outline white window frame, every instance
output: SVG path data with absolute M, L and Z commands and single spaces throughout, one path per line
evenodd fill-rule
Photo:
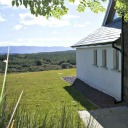
M 102 51 L 102 67 L 105 67 L 106 69 L 107 65 L 107 51 L 108 50 L 104 49 Z

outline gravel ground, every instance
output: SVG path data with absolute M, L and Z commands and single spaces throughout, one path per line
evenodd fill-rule
M 76 76 L 71 76 L 69 77 L 62 77 L 62 79 L 71 84 L 73 84 L 74 80 L 75 82 Z
M 79 79 L 74 76 L 70 76 L 72 77 L 62 77 L 62 79 L 71 84 L 72 84 L 73 87 L 79 91 L 91 102 L 100 108 L 106 108 L 120 106 L 124 105 L 124 103 L 120 103 L 116 104 L 114 103 L 115 99 L 112 97 L 98 90 L 91 87 Z

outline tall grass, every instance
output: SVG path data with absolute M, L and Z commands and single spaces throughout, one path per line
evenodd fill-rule
M 5 64 L 6 64 L 5 69 L 4 75 L 3 82 L 1 90 L 0 99 L 0 109 L 1 107 L 0 111 L 1 109 L 0 113 L 1 111 L 0 116 L 0 122 L 1 124 L 0 125 L 3 125 L 3 121 L 5 117 L 6 101 L 6 91 L 5 93 L 6 89 L 5 91 L 6 87 L 5 85 L 6 83 L 6 79 L 8 66 L 9 54 L 9 48 L 8 46 L 8 51 L 6 60 L 4 60 Z
M 17 109 L 22 96 L 23 92 L 23 89 L 22 91 L 17 102 L 15 106 L 12 114 L 8 124 L 7 127 L 8 128 L 10 127 L 10 124 L 12 128 L 14 124 L 14 120 L 13 123 L 12 121 Z M 12 122 L 12 125 L 11 124 Z
M 15 114 L 14 119 L 12 123 L 12 126 L 15 128 L 85 128 L 84 124 L 82 123 L 81 119 L 80 119 L 78 114 L 74 112 L 73 108 L 70 106 L 63 105 L 59 108 L 56 108 L 56 112 L 52 113 L 50 111 L 45 113 L 43 116 L 40 112 L 42 110 L 38 110 L 33 113 L 31 113 L 30 115 L 29 110 L 27 110 L 25 106 L 19 106 L 19 108 Z M 12 111 L 11 111 L 14 106 L 13 105 L 9 107 L 12 109 L 8 109 L 6 112 L 6 119 L 5 117 L 3 125 L 0 126 L 1 128 L 5 128 L 6 125 L 7 127 L 7 123 L 10 118 Z
M 6 89 L 5 91 L 6 87 L 5 85 L 6 83 L 6 79 L 8 67 L 9 55 L 9 48 L 8 46 L 8 51 L 6 60 L 2 61 L 6 63 L 5 69 L 3 82 L 1 91 L 0 100 L 1 113 L 0 120 L 0 124 L 1 122 L 0 126 L 4 127 L 2 126 L 6 125 L 4 123 L 4 121 L 6 117 L 5 113 L 6 105 Z M 22 95 L 23 93 L 23 91 L 22 91 L 17 102 L 13 112 L 12 113 L 11 117 L 7 126 L 7 128 L 9 128 L 10 126 L 11 125 L 11 127 L 12 128 L 13 128 L 14 121 L 13 124 L 12 121 L 18 106 Z M 11 124 L 12 123 L 12 126 Z
M 4 76 L 2 88 L 1 92 L 0 101 L 0 105 L 2 101 L 3 100 L 3 96 L 6 96 L 4 95 L 5 87 L 6 79 L 8 66 L 9 56 L 9 46 L 8 48 L 7 59 L 4 61 L 6 64 Z

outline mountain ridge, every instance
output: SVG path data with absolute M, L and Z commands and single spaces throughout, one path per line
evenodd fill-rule
M 48 46 L 10 46 L 10 54 L 28 54 L 26 53 L 30 54 L 33 53 L 48 52 L 54 52 L 61 51 L 74 50 L 70 47 L 56 46 L 46 47 Z M 0 46 L 0 54 L 4 54 L 7 53 L 8 49 L 8 47 L 6 46 Z

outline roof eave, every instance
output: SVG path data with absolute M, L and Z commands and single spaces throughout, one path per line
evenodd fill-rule
M 98 43 L 90 44 L 82 45 L 70 46 L 73 48 L 84 47 L 88 46 L 86 47 L 91 46 L 105 45 L 112 44 L 112 42 L 108 42 L 104 43 Z

